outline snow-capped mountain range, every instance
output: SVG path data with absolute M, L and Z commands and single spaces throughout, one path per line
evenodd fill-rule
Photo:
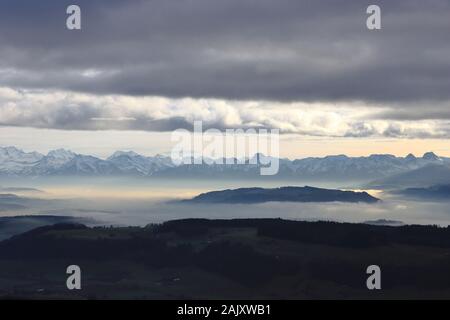
M 14 147 L 0 147 L 0 175 L 17 176 L 37 176 L 60 175 L 133 175 L 151 176 L 155 171 L 174 166 L 170 158 L 161 156 L 151 157 L 146 157 L 133 152 L 124 152 L 118 151 L 105 160 L 93 156 L 87 155 L 77 154 L 71 151 L 63 149 L 54 150 L 45 155 L 35 152 L 28 153 Z
M 62 149 L 51 151 L 46 155 L 35 152 L 25 152 L 14 147 L 0 147 L 0 176 L 51 176 L 55 175 L 64 176 L 105 176 L 118 175 L 141 176 L 172 177 L 182 178 L 187 177 L 232 177 L 241 178 L 260 177 L 259 165 L 242 164 L 226 165 L 213 164 L 187 165 L 174 165 L 170 157 L 158 155 L 151 157 L 141 155 L 131 151 L 117 151 L 106 159 L 102 159 L 88 155 L 77 154 L 71 151 Z M 430 165 L 450 166 L 450 158 L 440 157 L 429 151 L 421 157 L 416 157 L 411 154 L 405 157 L 398 157 L 391 155 L 373 155 L 366 157 L 349 157 L 344 155 L 330 156 L 319 158 L 307 158 L 294 160 L 280 159 L 279 173 L 274 177 L 286 179 L 330 180 L 343 181 L 347 180 L 360 181 L 371 180 L 398 174 Z M 264 155 L 254 155 L 259 158 Z

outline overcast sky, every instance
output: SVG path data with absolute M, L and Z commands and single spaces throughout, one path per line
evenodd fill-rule
M 367 141 L 359 153 L 380 153 L 389 149 L 367 142 L 388 140 L 404 147 L 402 151 L 417 149 L 418 145 L 450 155 L 450 147 L 445 147 L 450 135 L 450 0 L 388 0 L 384 1 L 336 0 L 145 0 L 76 0 L 2 0 L 0 4 L 0 119 L 1 131 L 0 144 L 26 146 L 27 136 L 37 140 L 35 149 L 58 146 L 75 149 L 89 149 L 79 142 L 81 136 L 98 135 L 97 129 L 112 135 L 122 134 L 121 145 L 116 141 L 101 149 L 106 153 L 115 148 L 131 148 L 145 145 L 135 137 L 148 131 L 156 140 L 145 150 L 165 152 L 170 131 L 179 128 L 189 128 L 194 120 L 203 120 L 207 126 L 221 129 L 255 127 L 278 128 L 301 146 L 303 141 L 344 141 L 341 154 Z M 66 7 L 75 2 L 82 9 L 82 31 L 66 30 Z M 369 4 L 378 4 L 382 11 L 382 30 L 370 31 L 366 28 L 366 9 Z M 319 147 L 308 146 L 313 154 L 318 154 Z M 89 151 L 95 153 L 96 146 L 92 145 Z M 63 142 L 56 135 L 66 136 Z

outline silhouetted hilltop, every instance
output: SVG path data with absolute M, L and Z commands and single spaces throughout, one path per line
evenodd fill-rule
M 216 191 L 204 193 L 189 200 L 184 201 L 195 203 L 259 203 L 275 201 L 282 202 L 357 202 L 374 203 L 380 200 L 364 192 L 344 191 L 338 190 L 317 188 L 306 186 L 304 187 L 284 187 L 271 189 L 259 188 L 242 188 L 231 190 Z
M 15 235 L 22 234 L 28 231 L 33 230 L 32 232 L 38 232 L 40 227 L 48 226 L 47 228 L 55 228 L 51 225 L 59 224 L 63 225 L 67 224 L 71 225 L 72 224 L 85 223 L 91 225 L 95 223 L 95 220 L 88 218 L 84 218 L 68 216 L 42 215 L 26 215 L 22 216 L 0 217 L 0 241 L 11 237 Z M 0 209 L 1 209 L 4 204 L 1 204 Z

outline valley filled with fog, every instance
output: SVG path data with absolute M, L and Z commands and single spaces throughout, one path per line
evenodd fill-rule
M 21 231 L 26 230 L 28 225 L 35 227 L 48 222 L 49 217 L 72 217 L 87 225 L 144 225 L 177 219 L 194 218 L 224 219 L 239 218 L 279 218 L 297 220 L 323 220 L 345 222 L 385 224 L 433 224 L 447 226 L 450 221 L 450 211 L 448 207 L 450 191 L 450 159 L 428 152 L 418 157 L 411 154 L 401 157 L 388 154 L 376 154 L 363 157 L 351 157 L 344 155 L 327 156 L 322 158 L 287 159 L 269 158 L 279 164 L 279 172 L 273 176 L 260 176 L 262 154 L 256 154 L 243 164 L 190 164 L 174 165 L 168 156 L 144 156 L 131 151 L 117 151 L 104 160 L 90 155 L 77 154 L 69 150 L 62 149 L 50 151 L 46 154 L 27 152 L 14 147 L 0 147 L 0 217 L 28 217 L 21 219 Z M 187 203 L 180 200 L 190 199 L 207 192 L 243 188 L 278 188 L 287 186 L 302 187 L 306 186 L 358 192 L 365 191 L 376 200 L 372 203 L 344 201 L 325 202 L 320 199 L 312 202 L 266 201 L 262 203 Z
M 408 224 L 429 224 L 448 225 L 450 221 L 450 214 L 447 201 L 437 201 L 414 199 L 377 190 L 366 190 L 370 194 L 382 200 L 376 203 L 343 203 L 339 202 L 327 203 L 272 202 L 256 204 L 203 204 L 183 203 L 178 200 L 191 198 L 207 191 L 259 186 L 268 188 L 289 185 L 303 186 L 306 184 L 324 188 L 345 188 L 346 186 L 323 182 L 297 184 L 283 181 L 259 181 L 211 180 L 131 178 L 118 177 L 98 178 L 79 177 L 69 178 L 54 177 L 34 179 L 10 179 L 2 180 L 2 195 L 0 199 L 0 217 L 37 215 L 70 216 L 89 219 L 89 225 L 143 225 L 177 219 L 194 218 L 228 219 L 235 218 L 278 218 L 298 220 L 325 220 L 347 222 L 362 222 L 382 220 L 396 221 Z

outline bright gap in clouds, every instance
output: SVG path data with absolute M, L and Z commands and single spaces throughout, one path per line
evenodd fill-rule
M 101 131 L 78 131 L 9 127 L 0 127 L 0 146 L 8 146 L 13 145 L 26 151 L 37 151 L 45 154 L 50 150 L 61 148 L 66 148 L 78 153 L 93 155 L 105 159 L 117 150 L 131 150 L 144 155 L 170 154 L 172 145 L 170 132 L 119 131 L 115 130 Z M 372 154 L 388 153 L 400 156 L 404 156 L 410 153 L 420 156 L 425 152 L 432 151 L 441 156 L 450 156 L 450 146 L 447 139 L 404 139 L 370 138 L 342 138 L 308 137 L 297 135 L 282 135 L 280 143 L 280 155 L 291 159 L 315 156 L 320 157 L 328 155 L 345 154 L 349 156 L 366 156 Z
M 433 151 L 443 156 L 450 155 L 448 140 L 450 134 L 448 120 L 403 120 L 383 118 L 389 107 L 356 102 L 325 103 L 250 101 L 184 98 L 176 99 L 161 97 L 137 97 L 118 95 L 96 95 L 62 91 L 30 90 L 19 90 L 0 86 L 0 146 L 12 145 L 30 151 L 47 152 L 52 149 L 65 148 L 79 153 L 95 155 L 104 158 L 117 150 L 130 150 L 147 155 L 168 154 L 171 150 L 171 131 L 181 128 L 191 128 L 193 121 L 203 121 L 203 129 L 269 128 L 280 129 L 281 133 L 280 152 L 282 157 L 297 158 L 338 154 L 346 154 L 350 156 L 363 156 L 376 153 L 389 153 L 403 156 L 411 152 L 419 156 L 428 151 Z
M 386 118 L 386 112 L 392 108 L 360 102 L 285 102 L 182 98 L 178 99 L 151 96 L 137 97 L 118 95 L 99 95 L 76 93 L 61 91 L 31 90 L 18 90 L 0 86 L 0 125 L 9 126 L 67 130 L 120 130 L 162 132 L 175 130 L 181 128 L 191 128 L 194 121 L 203 121 L 203 128 L 229 129 L 246 128 L 274 128 L 285 134 L 290 133 L 318 137 L 349 137 L 445 139 L 450 137 L 449 120 L 428 119 L 418 120 L 402 120 Z

